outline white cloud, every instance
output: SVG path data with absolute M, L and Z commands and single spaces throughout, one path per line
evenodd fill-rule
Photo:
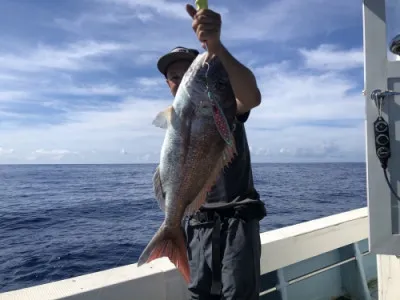
M 255 6 L 254 9 L 248 8 L 248 3 L 245 2 L 235 1 L 235 6 L 238 7 L 236 14 L 223 15 L 223 19 L 229 28 L 223 32 L 224 39 L 244 41 L 253 40 L 279 42 L 298 41 L 305 37 L 310 37 L 317 34 L 332 32 L 338 29 L 343 28 L 350 24 L 354 24 L 355 14 L 360 14 L 361 10 L 361 6 L 356 2 L 344 0 L 329 1 L 319 0 L 306 0 L 302 1 L 292 0 L 281 1 L 275 0 L 273 1 L 263 2 L 262 6 Z M 241 22 L 237 22 L 239 16 Z M 337 21 L 340 16 L 340 22 Z
M 143 99 L 127 99 L 126 101 L 108 109 L 108 111 L 98 111 L 94 109 L 86 111 L 71 111 L 68 115 L 68 122 L 55 125 L 50 125 L 37 127 L 25 126 L 12 130 L 0 131 L 0 139 L 14 145 L 21 155 L 26 155 L 32 151 L 34 156 L 51 154 L 58 157 L 65 154 L 90 152 L 95 148 L 97 154 L 107 154 L 112 152 L 116 153 L 120 149 L 125 149 L 124 151 L 135 154 L 140 154 L 147 153 L 149 149 L 159 149 L 163 131 L 151 125 L 151 121 L 155 116 L 157 111 L 164 109 L 170 103 L 165 101 L 155 101 Z M 52 146 L 58 149 L 72 149 L 67 151 L 55 150 L 50 151 L 38 150 L 30 150 L 37 148 L 38 145 L 43 145 L 43 148 L 48 148 Z M 154 146 L 158 148 L 151 148 Z
M 162 86 L 163 86 L 167 83 L 166 82 L 164 77 L 139 77 L 136 79 L 136 83 L 143 88 L 156 88 Z
M 348 63 L 346 68 L 340 57 L 345 61 L 354 54 L 354 50 L 345 51 L 332 47 L 329 52 L 324 44 L 315 49 L 299 50 L 305 62 L 297 67 L 295 63 L 286 61 L 276 64 L 272 64 L 255 70 L 261 89 L 263 97 L 263 102 L 261 106 L 254 110 L 247 126 L 255 158 L 261 160 L 274 160 L 278 158 L 282 160 L 317 160 L 321 159 L 342 160 L 364 160 L 364 101 L 360 88 L 353 78 L 347 76 L 345 71 L 358 68 L 360 64 L 352 64 Z M 319 62 L 330 62 L 322 67 Z M 336 63 L 331 67 L 333 59 Z M 360 78 L 363 70 L 359 70 Z M 308 70 L 312 68 L 318 71 Z
M 362 119 L 364 113 L 363 109 L 364 105 L 361 95 L 361 90 L 357 94 L 347 92 L 356 87 L 354 82 L 343 75 L 328 70 L 324 73 L 316 73 L 306 72 L 293 68 L 291 64 L 281 64 L 281 65 L 256 69 L 255 71 L 258 76 L 258 82 L 261 87 L 264 103 L 261 107 L 254 111 L 253 120 L 268 120 L 269 124 L 283 124 L 321 120 Z
M 92 58 L 100 57 L 105 55 L 109 55 L 119 51 L 133 49 L 136 47 L 131 44 L 121 44 L 110 42 L 83 41 L 75 44 L 71 44 L 66 48 L 54 48 L 44 45 L 40 45 L 35 49 L 25 50 L 26 54 L 22 52 L 21 54 L 7 53 L 0 53 L 0 71 L 8 70 L 15 71 L 22 71 L 26 72 L 33 71 L 45 71 L 51 69 L 58 69 L 74 71 L 75 70 L 105 68 L 101 61 L 91 61 Z
M 3 155 L 13 154 L 14 153 L 14 149 L 7 149 L 0 147 L 0 156 Z
M 40 41 L 29 47 L 24 43 L 7 44 L 0 52 L 0 142 L 0 163 L 17 162 L 43 163 L 56 161 L 64 163 L 155 162 L 159 160 L 159 153 L 165 131 L 150 124 L 157 113 L 171 104 L 172 98 L 164 78 L 156 71 L 155 63 L 160 54 L 177 45 L 200 46 L 194 36 L 183 2 L 120 0 L 98 0 L 91 10 L 56 16 L 56 29 L 70 36 L 61 43 L 48 44 Z M 251 65 L 263 95 L 263 103 L 253 111 L 246 126 L 251 147 L 253 161 L 324 160 L 364 160 L 364 101 L 361 95 L 362 71 L 362 54 L 359 45 L 320 44 L 314 41 L 312 47 L 304 40 L 322 32 L 347 25 L 354 13 L 354 5 L 342 0 L 327 3 L 319 0 L 295 1 L 290 0 L 245 6 L 239 1 L 218 3 L 230 12 L 223 15 L 223 37 L 246 65 Z M 290 45 L 291 56 L 283 56 L 269 41 Z M 258 45 L 267 53 L 253 52 L 252 40 L 258 40 Z M 173 35 L 177 28 L 182 28 L 181 34 Z M 359 79 L 354 81 L 354 72 L 359 72 Z M 240 26 L 232 21 L 241 18 Z M 339 18 L 344 17 L 344 21 L 337 25 Z M 352 77 L 347 73 L 352 70 Z
M 21 98 L 25 98 L 28 94 L 27 92 L 23 91 L 9 91 L 3 90 L 5 91 L 0 91 L 0 102 L 3 101 L 13 101 L 17 100 Z
M 296 69 L 289 63 L 285 62 L 281 64 L 268 65 L 255 70 L 263 96 L 263 104 L 253 111 L 247 125 L 249 139 L 254 151 L 255 160 L 275 160 L 320 159 L 331 157 L 335 160 L 341 160 L 347 157 L 363 159 L 363 125 L 364 103 L 360 93 L 348 93 L 355 88 L 354 83 L 343 74 L 327 70 L 321 74 L 305 73 L 300 69 Z M 13 140 L 12 146 L 16 149 L 36 148 L 38 143 L 47 146 L 53 145 L 59 149 L 70 149 L 83 155 L 95 149 L 100 156 L 111 152 L 132 153 L 134 156 L 127 156 L 127 161 L 157 161 L 159 151 L 163 138 L 164 130 L 154 127 L 151 123 L 156 114 L 170 104 L 173 99 L 157 100 L 149 98 L 138 98 L 126 97 L 124 101 L 111 107 L 106 111 L 99 111 L 94 108 L 83 111 L 70 111 L 66 123 L 36 128 L 26 127 L 7 132 L 0 132 L 0 140 Z M 152 87 L 154 83 L 151 79 L 138 77 L 138 82 L 143 85 Z M 51 152 L 58 159 L 63 159 L 66 153 Z M 344 127 L 338 127 L 342 121 L 346 122 Z M 114 87 L 113 90 L 118 94 L 120 88 Z M 311 52 L 317 54 L 318 49 L 325 49 L 321 47 Z M 335 123 L 329 127 L 329 122 Z
M 191 19 L 186 11 L 183 3 L 174 2 L 162 0 L 154 0 L 150 1 L 144 0 L 97 0 L 99 1 L 112 4 L 123 5 L 129 8 L 134 9 L 139 16 L 148 15 L 150 14 L 144 9 L 150 9 L 158 14 L 163 14 L 167 16 L 182 19 Z M 145 17 L 146 20 L 149 17 Z
M 79 153 L 75 151 L 71 151 L 66 149 L 53 149 L 49 150 L 43 149 L 38 149 L 34 151 L 29 155 L 25 158 L 29 161 L 60 161 L 64 158 L 71 155 L 76 156 L 74 155 L 79 155 Z
M 344 49 L 340 50 L 337 46 L 333 45 L 321 45 L 316 49 L 311 50 L 305 49 L 301 49 L 300 52 L 305 58 L 305 63 L 306 67 L 319 70 L 347 70 L 352 68 L 356 68 L 363 67 L 364 61 L 364 55 L 362 49 Z
M 105 3 L 109 3 L 115 5 L 121 5 L 131 9 L 134 14 L 143 21 L 146 21 L 153 18 L 153 14 L 161 15 L 161 16 L 174 18 L 186 20 L 190 20 L 190 17 L 186 11 L 185 6 L 186 4 L 190 4 L 194 6 L 194 3 L 188 2 L 180 2 L 164 0 L 154 0 L 150 1 L 144 0 L 95 0 Z M 228 14 L 229 12 L 228 8 L 217 5 L 210 3 L 210 8 L 211 8 L 224 14 Z

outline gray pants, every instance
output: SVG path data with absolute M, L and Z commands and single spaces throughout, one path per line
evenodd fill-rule
M 193 216 L 185 219 L 184 226 L 186 237 L 190 270 L 191 276 L 191 281 L 189 285 L 190 299 L 224 299 L 228 300 L 235 299 L 252 300 L 259 299 L 260 263 L 261 248 L 259 226 L 259 220 L 255 219 L 251 219 L 247 221 L 233 216 L 227 217 L 216 217 L 202 214 L 200 218 Z

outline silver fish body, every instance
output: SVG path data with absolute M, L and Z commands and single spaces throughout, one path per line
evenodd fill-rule
M 181 223 L 183 216 L 197 211 L 205 201 L 208 192 L 212 187 L 220 174 L 233 158 L 236 153 L 236 148 L 232 130 L 236 114 L 236 100 L 227 73 L 218 57 L 213 56 L 210 60 L 206 51 L 195 59 L 183 77 L 172 105 L 157 115 L 152 124 L 167 130 L 165 136 L 161 151 L 160 162 L 153 177 L 153 185 L 156 197 L 161 208 L 165 213 L 165 218 L 160 228 L 144 250 L 138 261 L 138 266 L 160 257 L 167 256 L 178 268 L 188 283 L 190 277 L 188 262 Z

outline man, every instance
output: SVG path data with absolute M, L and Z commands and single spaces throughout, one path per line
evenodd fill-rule
M 237 113 L 234 131 L 238 154 L 231 164 L 221 175 L 213 188 L 208 195 L 206 202 L 199 211 L 185 219 L 183 223 L 186 237 L 191 278 L 189 289 L 192 299 L 242 299 L 251 300 L 259 298 L 260 255 L 261 251 L 259 232 L 259 222 L 266 214 L 266 210 L 253 184 L 250 156 L 244 125 L 249 116 L 251 109 L 259 105 L 261 101 L 261 96 L 254 75 L 234 58 L 223 45 L 220 40 L 221 18 L 219 14 L 211 10 L 196 10 L 193 6 L 187 5 L 186 10 L 193 19 L 192 26 L 199 40 L 207 45 L 208 52 L 219 57 L 228 73 L 237 100 Z M 164 75 L 173 96 L 175 96 L 181 80 L 191 63 L 199 53 L 197 50 L 177 47 L 169 53 L 161 57 L 157 64 L 159 71 Z

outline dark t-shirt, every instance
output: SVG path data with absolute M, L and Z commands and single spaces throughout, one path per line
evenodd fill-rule
M 237 154 L 231 163 L 220 175 L 216 183 L 208 194 L 205 205 L 204 203 L 201 209 L 218 209 L 239 206 L 259 206 L 260 211 L 257 213 L 261 213 L 262 217 L 266 215 L 264 204 L 260 199 L 260 197 L 254 186 L 251 164 L 250 153 L 244 124 L 248 119 L 250 112 L 245 113 L 245 114 L 237 116 L 234 126 L 233 133 L 236 142 Z

